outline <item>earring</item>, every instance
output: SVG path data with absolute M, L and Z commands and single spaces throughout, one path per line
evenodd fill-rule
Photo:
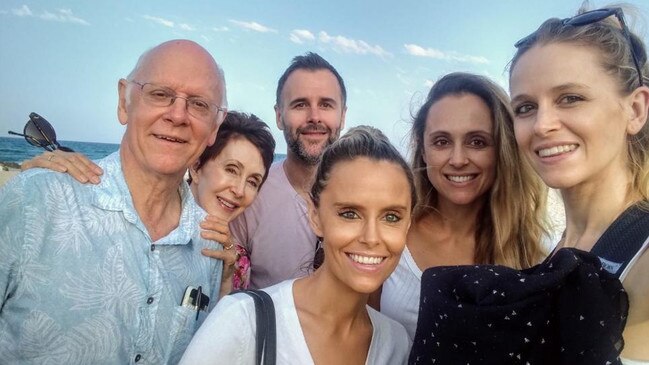
M 324 260 L 324 258 L 323 241 L 321 237 L 318 237 L 316 242 L 314 256 L 313 265 L 313 269 L 315 270 L 319 268 L 322 264 Z

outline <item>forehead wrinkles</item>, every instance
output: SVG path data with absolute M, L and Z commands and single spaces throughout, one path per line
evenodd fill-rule
M 216 63 L 209 53 L 201 47 L 190 42 L 169 43 L 168 42 L 145 53 L 140 59 L 133 72 L 129 75 L 129 79 L 139 79 L 144 82 L 151 82 L 175 89 L 183 89 L 182 92 L 193 95 L 199 95 L 213 99 L 216 103 L 220 103 L 221 99 L 225 99 L 225 86 L 221 71 Z

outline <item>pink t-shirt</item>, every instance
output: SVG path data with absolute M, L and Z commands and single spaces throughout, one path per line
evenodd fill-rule
M 271 166 L 268 178 L 262 187 L 255 201 L 238 217 L 230 223 L 231 232 L 235 240 L 245 247 L 250 253 L 251 268 L 250 281 L 251 288 L 264 288 L 278 283 L 288 279 L 301 277 L 309 273 L 308 268 L 312 266 L 316 242 L 316 237 L 309 224 L 307 213 L 307 203 L 290 184 L 283 168 L 283 161 L 277 161 Z

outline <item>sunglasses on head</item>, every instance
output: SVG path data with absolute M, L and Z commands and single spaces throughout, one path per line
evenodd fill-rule
M 640 64 L 636 47 L 632 41 L 630 32 L 624 19 L 624 14 L 622 8 L 616 7 L 614 8 L 603 8 L 585 12 L 577 15 L 571 18 L 566 18 L 562 20 L 562 25 L 581 26 L 595 23 L 603 20 L 611 16 L 615 16 L 618 20 L 621 26 L 623 34 L 630 46 L 631 55 L 637 72 L 638 73 L 639 85 L 644 85 Z M 521 39 L 515 43 L 515 47 L 518 48 L 531 44 L 536 40 L 537 33 L 536 31 L 531 34 Z

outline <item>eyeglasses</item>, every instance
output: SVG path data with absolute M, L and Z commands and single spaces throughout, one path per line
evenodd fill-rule
M 638 52 L 632 40 L 630 32 L 625 22 L 623 10 L 618 7 L 613 8 L 606 8 L 598 9 L 582 13 L 570 18 L 566 18 L 562 20 L 562 25 L 581 26 L 598 22 L 614 15 L 621 25 L 623 34 L 630 46 L 631 55 L 637 72 L 640 86 L 644 85 L 640 64 L 638 57 Z M 518 48 L 531 44 L 536 40 L 537 33 L 536 31 L 531 34 L 523 38 L 515 43 L 515 47 Z
M 189 114 L 194 117 L 202 120 L 206 120 L 217 115 L 219 111 L 226 113 L 227 109 L 212 103 L 204 98 L 196 96 L 184 97 L 180 96 L 172 89 L 152 83 L 142 83 L 131 80 L 127 80 L 139 86 L 143 94 L 143 98 L 150 106 L 165 107 L 171 106 L 177 98 L 186 100 L 186 109 Z

